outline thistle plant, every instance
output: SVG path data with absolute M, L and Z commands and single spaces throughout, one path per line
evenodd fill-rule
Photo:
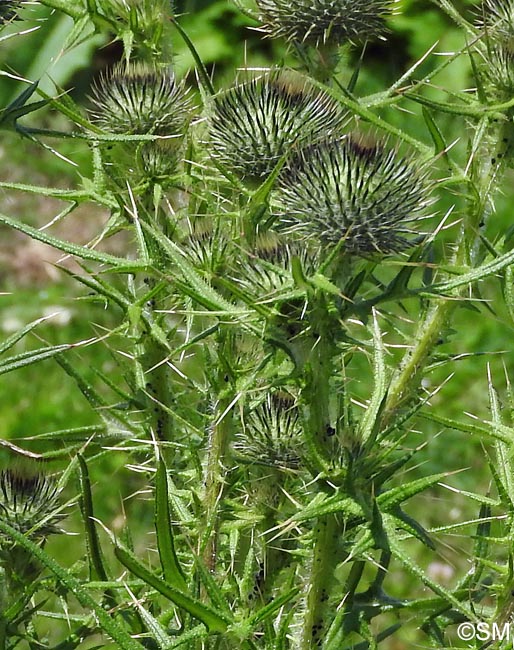
M 74 283 L 81 323 L 88 332 L 63 344 L 39 317 L 0 342 L 0 375 L 57 369 L 70 403 L 80 394 L 90 409 L 88 424 L 66 417 L 64 429 L 24 431 L 21 440 L 0 440 L 11 467 L 29 458 L 39 466 L 35 474 L 0 472 L 0 650 L 22 647 L 66 650 L 94 645 L 125 650 L 189 648 L 193 650 L 358 650 L 406 647 L 469 648 L 463 629 L 492 630 L 511 623 L 514 580 L 513 400 L 509 351 L 503 355 L 505 379 L 493 353 L 475 400 L 474 386 L 456 387 L 468 415 L 458 415 L 447 394 L 461 363 L 486 354 L 464 336 L 485 317 L 511 325 L 514 314 L 512 233 L 499 206 L 509 198 L 513 107 L 511 79 L 512 2 L 488 0 L 466 13 L 445 0 L 433 1 L 433 14 L 461 38 L 462 48 L 438 57 L 430 50 L 377 93 L 372 61 L 362 44 L 395 31 L 396 2 L 256 0 L 251 26 L 264 33 L 262 51 L 246 51 L 245 70 L 210 70 L 170 2 L 111 0 L 72 4 L 61 0 L 39 0 L 47 22 L 63 19 L 71 29 L 60 51 L 94 37 L 120 42 L 121 61 L 109 65 L 80 97 L 57 89 L 51 97 L 31 78 L 0 113 L 6 136 L 52 160 L 72 158 L 78 168 L 56 187 L 1 180 L 1 189 L 65 203 L 44 228 L 2 213 L 0 223 L 62 252 L 59 270 Z M 61 221 L 85 223 L 83 210 L 106 217 L 86 245 L 70 241 L 59 232 Z M 54 543 L 62 529 L 77 533 L 62 556 Z M 81 506 L 64 521 L 61 494 Z M 457 69 L 462 86 L 443 86 Z M 490 638 L 490 648 L 506 649 L 505 639 Z M 7 3 L 6 20 L 14 20 L 17 3 Z M 186 50 L 194 68 L 179 72 Z M 262 65 L 268 51 L 287 57 Z M 41 477 L 43 464 L 58 482 Z

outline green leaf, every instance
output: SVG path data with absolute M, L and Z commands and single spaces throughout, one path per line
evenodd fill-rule
M 514 431 L 512 428 L 502 424 L 500 425 L 496 424 L 494 428 L 488 428 L 474 424 L 461 422 L 441 415 L 431 411 L 425 411 L 420 413 L 420 417 L 437 423 L 456 430 L 466 432 L 480 437 L 486 440 L 500 441 L 511 445 L 514 441 Z M 488 424 L 487 421 L 482 424 Z
M 72 575 L 70 571 L 62 567 L 40 547 L 8 524 L 0 519 L 0 531 L 9 537 L 18 545 L 27 551 L 54 575 L 62 586 L 75 597 L 82 606 L 96 617 L 98 625 L 117 645 L 120 650 L 144 650 L 143 646 L 131 637 L 124 627 L 99 605 L 95 599 L 86 591 L 81 582 Z
M 43 317 L 31 322 L 20 330 L 16 332 L 10 336 L 4 341 L 0 345 L 0 354 L 4 353 L 12 347 L 27 334 L 30 332 L 40 324 L 48 320 L 51 317 Z
M 396 517 L 398 521 L 398 528 L 403 529 L 411 535 L 419 540 L 431 550 L 435 550 L 435 545 L 424 528 L 416 520 L 405 513 L 400 507 L 396 507 L 391 512 L 392 516 Z
M 190 51 L 196 64 L 199 77 L 204 89 L 210 95 L 214 95 L 215 91 L 206 69 L 193 43 L 179 23 L 173 16 L 168 17 L 179 33 Z
M 300 592 L 300 588 L 294 588 L 283 594 L 278 596 L 250 617 L 250 619 L 244 624 L 248 624 L 252 628 L 258 627 L 258 625 L 272 617 L 275 613 L 294 598 Z
M 460 612 L 471 621 L 477 623 L 479 619 L 472 609 L 465 603 L 460 601 L 454 594 L 438 584 L 426 575 L 423 571 L 407 554 L 403 547 L 396 531 L 396 519 L 384 516 L 384 520 L 387 530 L 389 543 L 392 554 L 405 568 L 409 573 L 424 584 L 436 594 L 442 597 L 449 607 L 453 607 Z M 462 597 L 468 600 L 469 593 L 465 592 Z
M 166 631 L 156 618 L 154 618 L 148 610 L 141 603 L 136 597 L 133 597 L 134 604 L 147 630 L 151 636 L 151 640 L 154 641 L 157 646 L 160 650 L 168 650 L 174 646 L 173 643 L 174 639 L 168 635 Z
M 112 268 L 122 267 L 126 267 L 128 263 L 126 259 L 118 257 L 79 245 L 71 243 L 49 235 L 42 231 L 4 215 L 0 214 L 0 222 L 31 237 L 31 238 L 49 245 L 57 249 L 75 256 L 79 258 L 94 261 L 105 264 Z M 135 261 L 129 265 L 134 269 L 145 270 L 146 266 L 137 261 Z
M 289 522 L 305 522 L 328 514 L 332 514 L 338 512 L 344 513 L 347 518 L 364 518 L 364 513 L 360 505 L 354 500 L 339 493 L 329 496 L 323 493 L 317 493 L 307 506 L 297 511 L 291 518 Z
M 157 465 L 155 495 L 155 523 L 159 556 L 163 570 L 165 581 L 183 591 L 187 591 L 187 587 L 183 572 L 176 554 L 173 533 L 173 525 L 171 516 L 168 491 L 167 472 L 164 460 L 160 458 Z
M 56 356 L 73 347 L 73 345 L 60 345 L 41 348 L 33 351 L 27 351 L 0 361 L 0 375 L 5 374 L 12 371 Z
M 181 647 L 187 644 L 187 650 L 192 647 L 196 647 L 195 646 L 194 642 L 206 638 L 207 634 L 205 627 L 202 624 L 191 629 L 184 633 L 168 647 L 171 649 L 169 650 Z
M 364 444 L 373 445 L 380 428 L 380 416 L 385 404 L 388 387 L 385 360 L 385 352 L 376 312 L 373 309 L 373 351 L 374 349 L 373 362 L 374 386 L 373 393 L 360 423 L 358 435 Z
M 89 561 L 90 571 L 89 579 L 91 580 L 95 577 L 104 582 L 108 580 L 107 573 L 104 566 L 100 543 L 95 523 L 93 504 L 88 468 L 86 463 L 81 454 L 77 455 L 80 471 L 80 476 L 81 494 L 80 501 L 81 509 L 84 521 L 86 541 L 86 547 Z
M 448 477 L 448 472 L 443 472 L 426 477 L 392 488 L 385 492 L 377 496 L 377 502 L 383 512 L 394 509 L 402 503 L 417 494 L 429 488 L 438 483 L 442 480 Z
M 213 634 L 226 632 L 229 626 L 232 622 L 229 618 L 217 612 L 191 596 L 173 587 L 147 569 L 131 552 L 119 545 L 117 545 L 114 550 L 118 560 L 137 577 L 142 579 L 147 584 L 190 614 L 205 625 L 208 631 Z
M 452 293 L 456 289 L 474 283 L 498 273 L 514 263 L 514 250 L 512 250 L 500 256 L 490 262 L 484 264 L 454 279 L 417 290 L 413 293 L 429 297 Z
M 435 148 L 435 155 L 442 154 L 448 163 L 449 161 L 448 155 L 446 152 L 446 144 L 442 134 L 438 127 L 433 118 L 430 110 L 426 106 L 422 106 L 422 113 L 431 136 L 434 142 Z

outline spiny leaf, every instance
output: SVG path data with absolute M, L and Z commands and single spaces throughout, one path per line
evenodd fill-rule
M 4 215 L 0 214 L 0 222 L 31 237 L 31 238 L 49 245 L 57 249 L 75 256 L 79 258 L 94 261 L 105 264 L 115 269 L 120 266 L 127 267 L 127 260 L 83 246 L 71 243 L 52 236 L 43 231 L 37 229 Z M 129 265 L 134 269 L 144 270 L 145 266 L 135 261 Z
M 378 496 L 377 501 L 383 511 L 387 511 L 392 510 L 408 499 L 417 494 L 426 490 L 449 476 L 447 472 L 443 472 L 409 482 L 407 484 L 392 488 Z
M 136 558 L 134 554 L 124 547 L 117 545 L 114 550 L 117 558 L 121 563 L 135 575 L 143 580 L 147 584 L 180 607 L 184 609 L 195 618 L 203 623 L 210 633 L 221 633 L 226 632 L 232 621 L 227 617 L 205 605 L 200 601 L 168 584 L 163 580 L 148 569 Z
M 99 540 L 94 517 L 93 503 L 88 468 L 86 463 L 81 454 L 77 455 L 80 471 L 81 497 L 81 508 L 84 520 L 86 540 L 86 546 L 90 567 L 90 581 L 95 574 L 98 579 L 102 581 L 107 581 L 108 577 L 105 569 Z
M 373 344 L 374 354 L 373 358 L 374 390 L 359 427 L 359 436 L 363 443 L 373 444 L 379 431 L 380 423 L 380 415 L 385 403 L 388 385 L 387 381 L 385 359 L 385 352 L 381 332 L 379 326 L 376 312 L 373 309 Z
M 155 494 L 155 524 L 157 536 L 157 544 L 165 581 L 183 591 L 187 591 L 187 587 L 182 570 L 176 554 L 173 529 L 174 525 L 171 519 L 171 515 L 168 492 L 167 473 L 164 460 L 160 458 L 157 466 Z
M 52 573 L 54 574 L 60 584 L 75 597 L 80 604 L 88 611 L 94 614 L 98 622 L 99 627 L 116 643 L 120 650 L 144 650 L 143 646 L 132 637 L 121 624 L 103 609 L 97 602 L 84 588 L 81 582 L 68 570 L 62 567 L 39 546 L 5 522 L 0 519 L 0 531 L 9 537 L 18 545 L 27 551 Z

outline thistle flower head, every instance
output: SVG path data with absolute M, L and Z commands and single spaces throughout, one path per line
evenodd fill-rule
M 61 532 L 57 524 L 65 517 L 59 510 L 59 493 L 55 485 L 41 474 L 29 475 L 27 476 L 8 470 L 0 472 L 0 519 L 18 531 L 34 540 L 41 540 L 51 534 Z M 0 535 L 0 547 L 4 541 Z M 13 543 L 8 539 L 9 544 Z
M 504 46 L 508 46 L 514 50 L 514 0 L 482 0 L 481 13 L 479 23 L 487 33 L 488 37 Z
M 379 145 L 367 146 L 357 139 L 348 137 L 320 143 L 300 151 L 281 173 L 278 190 L 275 195 L 276 209 L 281 224 L 287 230 L 299 232 L 302 236 L 316 239 L 326 246 L 335 245 L 343 238 L 345 251 L 359 256 L 375 252 L 386 254 L 399 251 L 409 246 L 404 235 L 412 232 L 406 224 L 419 219 L 428 203 L 429 188 L 424 169 L 412 160 L 398 155 L 398 151 Z
M 271 172 L 282 156 L 294 146 L 302 146 L 340 131 L 344 122 L 345 112 L 331 96 L 316 87 L 308 80 L 297 73 L 283 71 L 273 72 L 234 87 L 216 97 L 210 119 L 210 144 L 213 156 L 222 164 L 242 177 L 264 178 Z
M 256 0 L 264 30 L 274 37 L 284 37 L 288 42 L 303 43 L 316 46 L 329 43 L 337 45 L 356 40 L 368 40 L 378 37 L 383 37 L 386 31 L 384 19 L 391 14 L 396 0 Z
M 318 264 L 318 252 L 317 248 L 312 249 L 303 242 L 293 240 L 289 237 L 284 238 L 274 231 L 267 231 L 258 235 L 254 245 L 248 253 L 248 264 L 243 264 L 239 259 L 234 272 L 235 280 L 245 286 L 248 291 L 258 291 L 260 296 L 274 293 L 293 283 L 291 270 L 293 257 L 298 258 L 304 271 L 310 276 L 314 272 Z
M 176 171 L 181 159 L 181 150 L 177 143 L 170 139 L 164 139 L 158 141 L 145 143 L 139 148 L 137 162 L 140 173 L 143 178 L 152 180 L 161 183 L 166 183 L 169 179 Z
M 267 395 L 266 399 L 250 412 L 245 422 L 245 429 L 238 438 L 235 445 L 236 450 L 251 464 L 287 469 L 297 469 L 300 463 L 301 453 L 301 427 L 298 412 L 294 398 L 289 393 L 275 392 Z
M 481 71 L 483 78 L 491 83 L 493 87 L 510 94 L 514 89 L 514 0 L 483 0 L 477 27 L 483 29 L 485 46 L 481 48 L 479 44 L 478 49 L 484 61 Z
M 92 118 L 99 126 L 107 131 L 118 134 L 128 134 L 183 135 L 187 126 L 192 109 L 192 104 L 187 91 L 181 82 L 177 82 L 172 72 L 136 64 L 126 66 L 122 64 L 116 66 L 101 77 L 99 81 L 94 87 L 91 99 L 93 104 Z

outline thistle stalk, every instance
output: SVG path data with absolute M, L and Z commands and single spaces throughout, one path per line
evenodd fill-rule
M 213 573 L 216 566 L 219 525 L 217 518 L 217 509 L 224 490 L 225 483 L 224 472 L 224 460 L 228 442 L 232 432 L 232 425 L 230 415 L 226 414 L 222 420 L 215 422 L 211 430 L 206 470 L 204 504 L 205 521 L 209 536 L 202 554 L 206 568 Z M 219 401 L 217 411 L 221 416 L 229 406 L 230 402 L 225 398 Z
M 481 240 L 479 230 L 484 226 L 490 211 L 490 196 L 492 186 L 498 182 L 503 165 L 496 165 L 498 149 L 504 146 L 505 136 L 505 125 L 486 116 L 477 131 L 477 141 L 481 145 L 475 149 L 475 160 L 471 163 L 470 177 L 468 182 L 471 197 L 468 201 L 468 216 L 463 222 L 455 257 L 456 265 L 476 265 Z M 410 400 L 418 388 L 427 361 L 441 337 L 441 333 L 447 326 L 460 302 L 459 298 L 463 297 L 468 287 L 461 287 L 451 299 L 434 299 L 428 309 L 426 316 L 419 324 L 414 345 L 406 352 L 390 388 L 383 417 L 383 424 L 387 425 L 401 406 Z
M 310 650 L 322 647 L 325 624 L 324 616 L 329 594 L 329 587 L 333 577 L 334 565 L 334 550 L 341 527 L 338 523 L 336 516 L 331 514 L 318 518 L 313 533 L 313 551 L 312 562 L 306 599 L 306 605 L 302 633 L 301 650 Z
M 218 513 L 218 506 L 223 494 L 225 486 L 225 459 L 228 445 L 233 433 L 233 424 L 232 409 L 234 398 L 231 382 L 230 370 L 221 362 L 217 378 L 218 399 L 213 414 L 213 420 L 210 430 L 206 464 L 205 469 L 205 488 L 203 500 L 203 518 L 206 534 L 199 538 L 200 549 L 206 568 L 213 573 L 216 567 L 219 526 Z M 232 359 L 230 341 L 224 338 L 219 341 L 219 354 L 224 358 Z

